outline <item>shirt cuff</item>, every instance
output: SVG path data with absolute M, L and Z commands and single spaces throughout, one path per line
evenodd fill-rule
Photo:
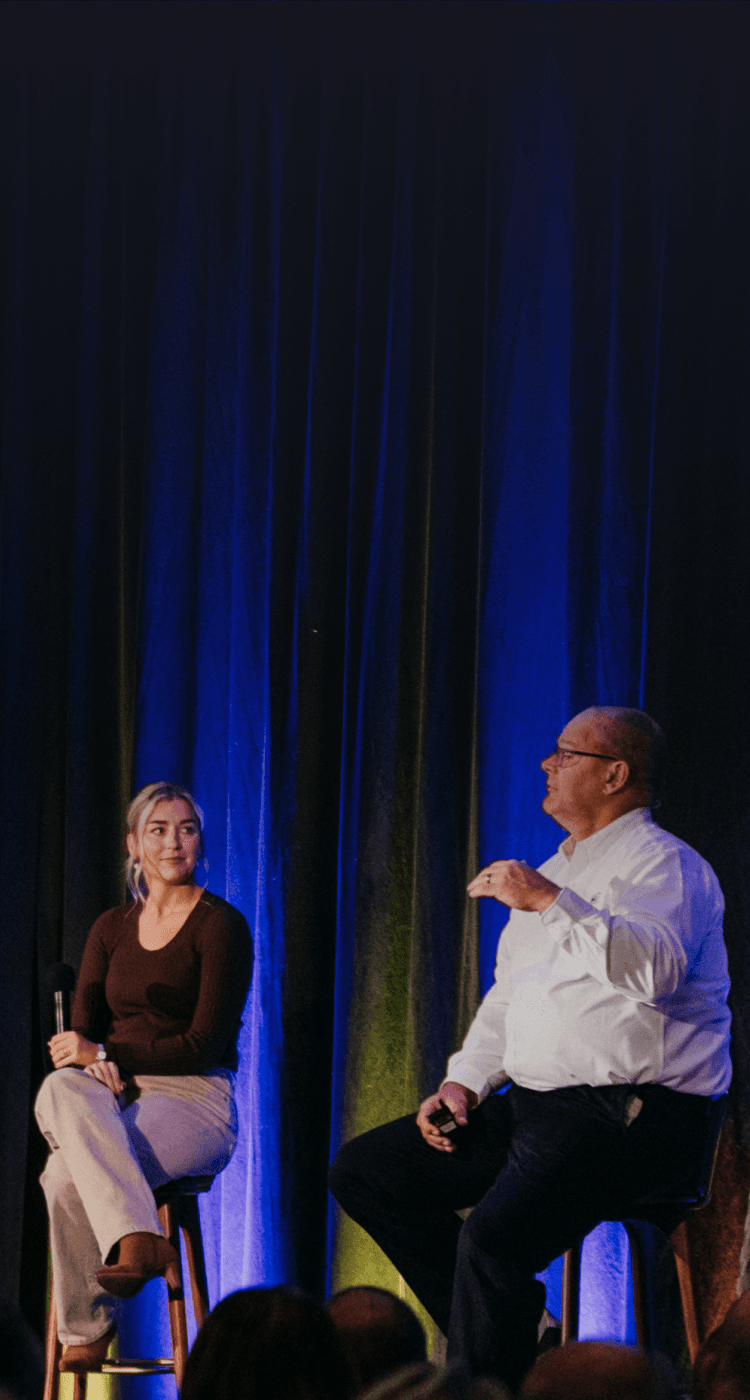
M 509 1081 L 509 1076 L 503 1071 L 487 1079 L 481 1069 L 467 1063 L 452 1068 L 441 1083 L 440 1088 L 447 1083 L 457 1083 L 477 1094 L 479 1104 L 491 1093 Z
M 562 938 L 569 933 L 571 925 L 582 920 L 588 915 L 602 913 L 564 886 L 554 901 L 540 916 L 545 927 L 555 939 Z

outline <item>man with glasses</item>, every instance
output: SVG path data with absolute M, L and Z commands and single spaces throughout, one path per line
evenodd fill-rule
M 536 1275 L 604 1218 L 625 1218 L 635 1202 L 654 1192 L 677 1192 L 695 1174 L 703 1155 L 712 1101 L 725 1093 L 730 1080 L 727 960 L 722 933 L 723 898 L 714 872 L 696 852 L 655 824 L 650 815 L 663 768 L 664 740 L 658 725 L 640 710 L 596 706 L 571 719 L 542 765 L 548 785 L 542 808 L 569 834 L 556 853 L 536 871 L 520 860 L 496 860 L 468 886 L 469 896 L 493 898 L 512 909 L 498 947 L 496 976 L 440 1089 L 411 1116 L 376 1129 L 343 1146 L 331 1170 L 331 1190 L 347 1212 L 379 1243 L 448 1338 L 448 1358 L 466 1361 L 475 1373 L 499 1374 L 514 1390 L 534 1360 L 537 1328 L 546 1300 Z M 475 1207 L 465 1223 L 455 1212 Z

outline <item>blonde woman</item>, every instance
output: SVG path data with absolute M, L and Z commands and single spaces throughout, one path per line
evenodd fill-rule
M 239 911 L 195 882 L 195 868 L 203 856 L 202 813 L 188 791 L 162 782 L 144 787 L 127 813 L 128 880 L 132 901 L 102 915 L 92 927 L 84 951 L 72 1015 L 72 1029 L 53 1036 L 48 1045 L 55 1070 L 43 1083 L 36 1104 L 37 1120 L 52 1150 L 41 1179 L 48 1205 L 62 1371 L 80 1371 L 104 1359 L 115 1332 L 111 1298 L 134 1296 L 151 1277 L 169 1275 L 177 1260 L 159 1225 L 152 1190 L 169 1179 L 221 1172 L 235 1149 L 237 1127 L 233 1088 L 238 1036 L 252 969 L 252 946 L 247 923 Z

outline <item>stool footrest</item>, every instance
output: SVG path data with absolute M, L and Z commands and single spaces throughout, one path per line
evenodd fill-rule
M 98 1369 L 102 1374 L 110 1375 L 125 1374 L 137 1375 L 174 1374 L 174 1363 L 172 1358 L 134 1359 L 121 1358 L 122 1359 L 103 1362 Z

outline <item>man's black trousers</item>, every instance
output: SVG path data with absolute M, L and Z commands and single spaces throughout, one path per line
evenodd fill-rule
M 506 1092 L 491 1096 L 469 1114 L 468 1126 L 453 1133 L 455 1153 L 438 1152 L 424 1141 L 411 1115 L 376 1129 L 342 1146 L 331 1168 L 330 1188 L 343 1209 L 376 1240 L 448 1338 L 448 1359 L 463 1359 L 476 1374 L 495 1374 L 515 1388 L 534 1360 L 538 1324 L 544 1305 L 544 1287 L 534 1277 L 605 1218 L 627 1218 L 645 1195 L 678 1191 L 694 1179 L 704 1153 L 710 1100 L 654 1085 L 590 1087 L 585 1085 L 539 1093 L 512 1084 Z M 471 1205 L 475 1207 L 465 1224 L 455 1212 Z

